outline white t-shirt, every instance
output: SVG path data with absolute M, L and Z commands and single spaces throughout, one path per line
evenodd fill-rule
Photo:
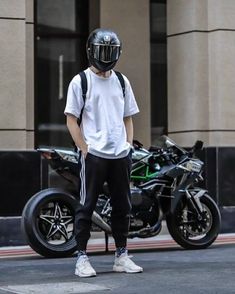
M 88 144 L 88 152 L 99 157 L 112 159 L 126 157 L 130 150 L 130 145 L 127 141 L 127 137 L 123 118 L 126 117 L 131 116 L 139 112 L 139 111 L 130 83 L 124 75 L 125 87 L 125 97 L 123 97 L 123 93 L 121 85 L 114 71 L 111 71 L 111 75 L 107 78 L 101 77 L 96 74 L 89 68 L 85 70 L 88 87 L 86 96 L 85 105 L 82 116 L 82 122 L 80 126 L 86 143 Z M 80 113 L 84 103 L 82 95 L 81 83 L 81 79 L 79 75 L 76 75 L 70 83 L 68 90 L 66 107 L 65 108 L 64 115 L 71 114 L 78 118 L 80 117 Z

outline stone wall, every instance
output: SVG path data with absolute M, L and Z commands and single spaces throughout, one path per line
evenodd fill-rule
M 204 140 L 207 146 L 235 146 L 235 114 L 234 101 L 235 85 L 234 81 L 235 69 L 235 20 L 234 16 L 235 12 L 235 2 L 231 0 L 222 1 L 218 0 L 168 0 L 167 23 L 168 53 L 168 127 L 169 133 L 180 145 L 189 146 L 197 139 Z

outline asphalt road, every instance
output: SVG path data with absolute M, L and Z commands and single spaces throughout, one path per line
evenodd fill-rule
M 74 275 L 74 266 L 76 261 L 76 257 L 65 258 L 61 259 L 48 259 L 38 256 L 24 257 L 4 258 L 0 260 L 0 294 L 19 293 L 28 294 L 34 293 L 57 294 L 70 293 L 68 294 L 87 293 L 110 293 L 114 294 L 135 293 L 140 293 L 145 294 L 149 293 L 190 294 L 194 293 L 201 294 L 220 294 L 235 293 L 235 244 L 221 244 L 219 245 L 213 245 L 209 248 L 205 250 L 187 251 L 180 248 L 173 248 L 155 249 L 151 251 L 128 252 L 134 255 L 133 260 L 144 268 L 144 273 L 134 274 L 116 273 L 112 272 L 113 258 L 113 253 L 107 254 L 91 254 L 90 257 L 91 262 L 97 272 L 97 277 L 83 279 L 79 278 Z

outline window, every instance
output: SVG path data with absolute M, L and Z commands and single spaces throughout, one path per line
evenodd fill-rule
M 152 140 L 152 144 L 156 143 L 157 137 L 167 132 L 167 49 L 166 26 L 166 0 L 152 0 L 150 3 L 150 12 L 151 46 L 151 118 Z
M 59 146 L 64 147 L 72 145 L 72 141 L 67 129 L 65 122 L 66 119 L 63 113 L 65 107 L 68 85 L 72 77 L 87 66 L 86 51 L 85 47 L 89 29 L 88 20 L 88 1 L 76 0 L 38 0 L 36 3 L 36 41 L 35 80 L 35 113 L 36 147 L 44 145 L 51 146 Z

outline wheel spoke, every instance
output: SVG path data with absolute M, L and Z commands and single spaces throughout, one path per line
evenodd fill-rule
M 59 205 L 57 201 L 55 205 L 54 216 L 56 218 L 61 218 L 62 217 L 62 213 Z
M 71 223 L 72 221 L 73 223 L 73 217 L 71 215 L 68 220 L 62 223 L 65 225 L 67 225 Z
M 183 221 L 178 224 L 180 225 L 184 225 L 182 226 L 187 225 L 193 224 L 196 222 L 192 220 L 193 221 Z
M 44 221 L 45 221 L 51 225 L 55 224 L 54 223 L 54 219 L 55 221 L 54 216 L 46 215 L 40 215 L 39 218 Z
M 48 233 L 46 237 L 48 240 L 54 235 L 58 232 L 58 226 L 52 225 L 54 226 L 51 226 Z
M 67 242 L 69 238 L 68 234 L 68 231 L 67 231 L 65 226 L 64 225 L 60 225 L 62 226 L 58 228 L 60 229 L 58 229 L 62 235 L 66 240 Z

